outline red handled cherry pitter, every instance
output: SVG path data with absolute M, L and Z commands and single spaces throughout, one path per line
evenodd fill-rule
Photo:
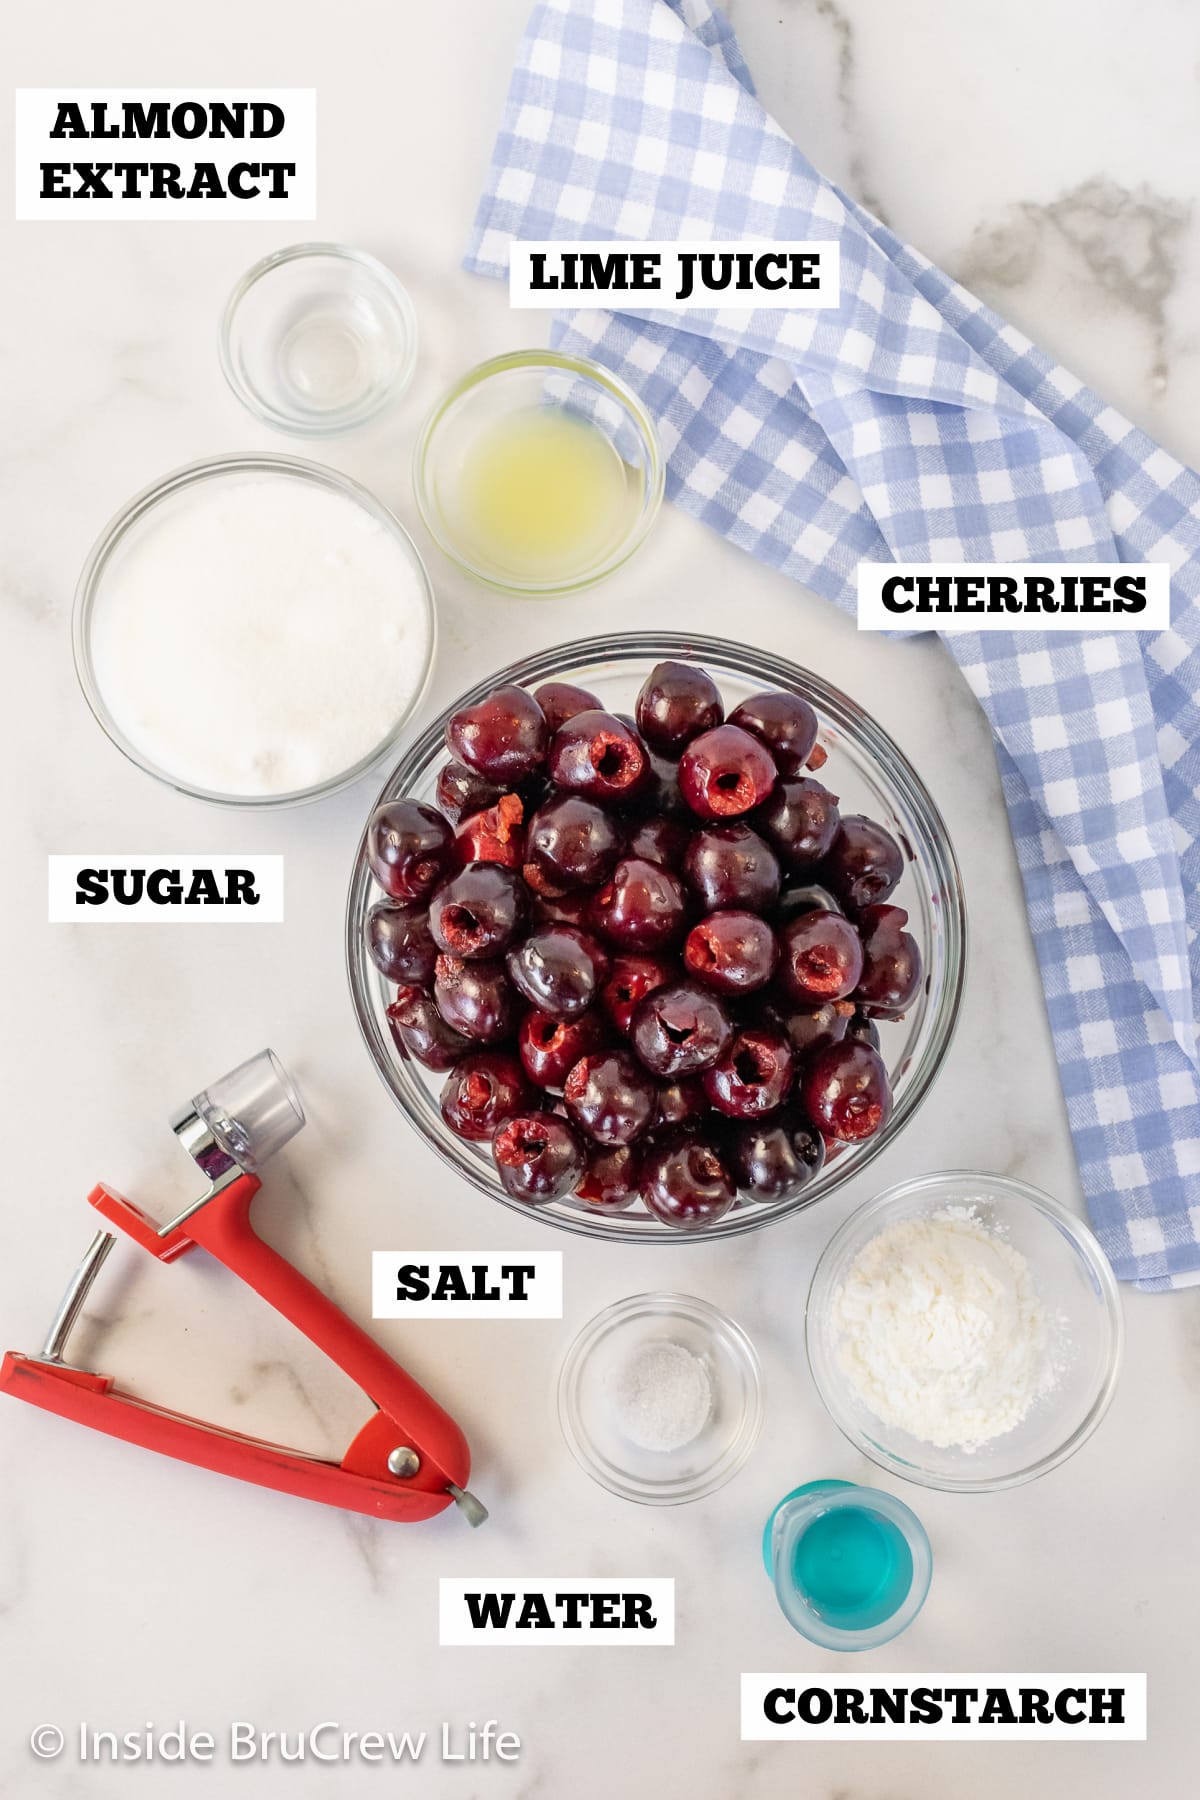
M 307 1499 L 392 1521 L 425 1520 L 455 1502 L 473 1527 L 486 1519 L 486 1509 L 466 1489 L 471 1458 L 463 1432 L 447 1413 L 360 1328 L 253 1230 L 250 1214 L 262 1164 L 293 1137 L 306 1120 L 295 1087 L 272 1051 L 264 1050 L 197 1096 L 170 1121 L 176 1134 L 208 1180 L 207 1190 L 162 1225 L 104 1184 L 94 1188 L 87 1199 L 107 1221 L 166 1264 L 199 1246 L 245 1282 L 333 1360 L 373 1400 L 376 1410 L 337 1463 L 197 1420 L 119 1391 L 110 1377 L 70 1365 L 63 1360 L 69 1336 L 116 1236 L 100 1229 L 66 1291 L 40 1355 L 6 1354 L 0 1369 L 0 1390 L 60 1416 L 185 1462 Z

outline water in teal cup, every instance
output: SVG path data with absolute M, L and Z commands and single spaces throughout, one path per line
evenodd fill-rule
M 795 1629 L 815 1644 L 840 1651 L 875 1648 L 899 1634 L 917 1616 L 928 1590 L 932 1569 L 931 1547 L 923 1527 L 908 1507 L 884 1491 L 835 1480 L 821 1480 L 802 1485 L 782 1500 L 768 1519 L 763 1538 L 764 1560 L 783 1612 Z

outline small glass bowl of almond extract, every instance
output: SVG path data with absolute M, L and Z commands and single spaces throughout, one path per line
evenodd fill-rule
M 663 499 L 664 467 L 653 423 L 633 391 L 597 363 L 550 351 L 529 351 L 498 357 L 473 369 L 448 392 L 425 424 L 414 455 L 414 489 L 422 519 L 443 552 L 473 578 L 501 592 L 547 597 L 586 588 L 619 568 L 643 544 Z
M 391 270 L 364 251 L 334 243 L 302 243 L 285 247 L 261 259 L 241 277 L 228 298 L 218 335 L 221 366 L 232 391 L 249 412 L 275 430 L 311 438 L 330 437 L 359 428 L 405 391 L 412 377 L 417 355 L 417 324 L 410 296 Z

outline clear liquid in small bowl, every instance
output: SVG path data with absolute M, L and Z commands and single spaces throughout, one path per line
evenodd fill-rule
M 374 393 L 389 386 L 394 376 L 395 353 L 391 336 L 372 307 L 350 293 L 318 295 L 297 308 L 281 328 L 274 361 L 279 404 L 298 413 L 336 414 L 357 406 Z

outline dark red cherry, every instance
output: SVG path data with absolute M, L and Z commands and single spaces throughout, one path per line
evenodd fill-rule
M 881 1040 L 879 1030 L 873 1019 L 863 1012 L 856 1009 L 847 1023 L 845 1034 L 856 1041 L 864 1043 L 877 1050 L 880 1050 Z
M 522 866 L 525 854 L 524 803 L 518 794 L 503 794 L 494 806 L 469 815 L 459 822 L 455 834 L 456 856 L 459 863 L 490 862 L 517 869 Z
M 770 753 L 760 741 L 735 725 L 725 724 L 694 738 L 679 760 L 679 783 L 684 798 L 693 812 L 706 819 L 724 819 L 742 815 L 765 802 L 776 781 L 776 768 Z
M 755 823 L 773 844 L 786 868 L 796 872 L 815 867 L 829 852 L 839 829 L 840 815 L 836 798 L 820 783 L 808 777 L 797 777 L 780 783 L 765 805 L 755 816 Z
M 367 951 L 376 968 L 390 981 L 396 983 L 414 983 L 427 988 L 432 983 L 437 950 L 429 929 L 427 909 L 420 905 L 402 905 L 386 900 L 372 906 L 367 917 L 365 935 Z
M 366 855 L 372 874 L 388 896 L 406 903 L 423 900 L 431 893 L 451 864 L 454 837 L 448 821 L 435 809 L 412 800 L 403 799 L 384 803 L 373 812 L 366 831 Z
M 851 1038 L 818 1051 L 808 1060 L 801 1074 L 800 1095 L 805 1112 L 825 1137 L 850 1142 L 866 1140 L 881 1130 L 890 1116 L 892 1103 L 886 1068 L 877 1050 Z
M 660 1083 L 658 1087 L 659 1120 L 664 1125 L 681 1125 L 698 1122 L 709 1112 L 709 1104 L 699 1077 L 687 1077 L 676 1080 Z
M 444 954 L 437 958 L 434 988 L 434 998 L 441 1017 L 449 1027 L 476 1042 L 494 1044 L 509 1036 L 514 1026 L 514 997 L 501 959 L 468 961 Z
M 518 784 L 517 790 L 525 805 L 526 818 L 530 817 L 551 795 L 555 790 L 544 767 Z
M 386 1010 L 393 1039 L 402 1056 L 410 1056 L 432 1070 L 444 1073 L 475 1047 L 469 1038 L 445 1023 L 432 995 L 414 983 L 399 987 L 396 999 Z
M 715 1223 L 731 1209 L 736 1197 L 735 1185 L 717 1144 L 698 1134 L 687 1130 L 667 1128 L 652 1135 L 644 1150 L 642 1164 L 642 1196 L 647 1209 L 663 1222 L 683 1231 L 700 1230 Z
M 897 841 L 884 827 L 861 815 L 849 815 L 843 819 L 823 864 L 820 878 L 835 894 L 843 906 L 855 911 L 886 900 L 900 881 L 903 871 L 903 854 Z
M 525 873 L 526 882 L 533 892 L 531 915 L 535 928 L 539 929 L 548 924 L 565 924 L 587 931 L 589 927 L 592 892 L 586 889 L 579 889 L 559 895 L 545 892 L 545 879 L 540 872 L 531 879 L 528 868 Z
M 633 954 L 614 957 L 600 992 L 600 1003 L 612 1024 L 623 1034 L 628 1034 L 634 1012 L 642 999 L 655 989 L 664 986 L 674 978 L 675 971 L 671 963 L 660 957 Z
M 786 1031 L 796 1056 L 802 1057 L 829 1044 L 840 1042 L 847 1034 L 855 1008 L 848 1001 L 824 1002 L 803 1006 L 781 994 L 774 997 L 765 1010 L 771 1021 L 778 1024 Z
M 566 1078 L 563 1097 L 570 1120 L 592 1140 L 607 1145 L 628 1144 L 643 1136 L 655 1121 L 658 1109 L 657 1085 L 631 1054 L 622 1050 L 603 1050 L 579 1059 Z
M 780 935 L 779 985 L 792 999 L 804 1004 L 841 1000 L 854 991 L 862 974 L 863 962 L 862 945 L 855 927 L 840 914 L 817 910 L 800 914 L 785 925 Z
M 677 983 L 651 992 L 635 1009 L 630 1032 L 633 1048 L 646 1068 L 659 1077 L 672 1078 L 698 1073 L 715 1063 L 723 1054 L 732 1036 L 733 1026 L 727 1010 L 716 995 L 690 983 Z
M 773 849 L 748 825 L 740 822 L 707 826 L 693 833 L 684 856 L 682 872 L 687 885 L 706 912 L 731 907 L 760 912 L 771 912 L 778 899 L 780 888 L 780 866 Z
M 521 869 L 521 874 L 535 906 L 542 902 L 553 902 L 566 898 L 570 890 L 550 878 L 538 864 L 526 860 Z
M 450 754 L 490 780 L 508 787 L 532 774 L 545 760 L 549 736 L 545 718 L 535 699 L 519 686 L 511 685 L 495 690 L 480 701 L 455 713 L 446 724 L 445 739 Z
M 593 1143 L 588 1146 L 586 1171 L 575 1191 L 591 1207 L 608 1212 L 617 1212 L 625 1209 L 638 1197 L 641 1179 L 641 1157 L 638 1145 L 625 1144 L 609 1146 Z
M 610 813 L 595 802 L 579 794 L 560 793 L 547 800 L 530 819 L 527 838 L 529 859 L 551 882 L 562 888 L 597 885 L 609 878 L 622 851 L 622 833 Z
M 858 917 L 864 952 L 864 967 L 855 995 L 860 1006 L 873 1015 L 891 1018 L 901 1018 L 920 990 L 923 974 L 921 953 L 914 937 L 904 929 L 908 922 L 908 913 L 902 908 L 885 904 L 864 907 Z
M 465 959 L 493 957 L 507 948 L 524 922 L 526 907 L 525 888 L 515 871 L 494 862 L 471 862 L 436 891 L 429 905 L 429 929 L 440 951 Z
M 551 736 L 568 720 L 585 711 L 602 710 L 602 703 L 594 694 L 573 684 L 557 681 L 550 681 L 537 688 L 533 697 L 540 707 L 545 718 Z
M 528 1083 L 519 1061 L 509 1054 L 498 1052 L 477 1052 L 463 1057 L 449 1074 L 440 1094 L 440 1109 L 444 1120 L 457 1135 L 471 1141 L 488 1141 L 503 1121 L 527 1108 L 531 1097 Z
M 591 1004 L 608 970 L 608 956 L 594 937 L 568 924 L 550 924 L 539 928 L 509 952 L 507 965 L 511 981 L 523 997 L 534 1007 L 553 1016 L 569 1018 L 583 1013 Z
M 621 950 L 654 951 L 680 936 L 685 920 L 685 901 L 679 877 L 659 864 L 635 857 L 623 857 L 616 865 L 610 880 L 594 894 L 589 914 L 594 928 Z
M 786 1107 L 776 1117 L 739 1123 L 730 1130 L 725 1148 L 730 1170 L 739 1189 L 759 1202 L 778 1203 L 795 1198 L 821 1170 L 825 1160 L 824 1140 L 798 1108 Z
M 451 758 L 441 767 L 436 784 L 436 798 L 438 807 L 452 823 L 457 823 L 464 817 L 484 810 L 496 804 L 503 790 L 455 758 Z
M 647 774 L 642 784 L 631 798 L 630 808 L 641 816 L 679 819 L 686 825 L 695 821 L 683 797 L 679 786 L 677 762 L 646 746 L 647 760 Z
M 599 1049 L 606 1039 L 605 1022 L 593 1008 L 572 1019 L 559 1018 L 537 1010 L 530 1011 L 521 1022 L 518 1035 L 518 1046 L 521 1062 L 529 1078 L 541 1088 L 561 1089 L 570 1071 L 581 1058 Z
M 778 947 L 770 926 L 759 915 L 743 910 L 727 910 L 710 913 L 690 931 L 684 945 L 684 965 L 696 980 L 720 993 L 731 995 L 750 993 L 765 986 L 771 978 L 778 956 Z
M 799 775 L 805 766 L 816 741 L 818 726 L 817 716 L 809 703 L 798 695 L 777 691 L 756 694 L 738 706 L 730 716 L 729 721 L 759 739 L 769 750 L 781 776 Z
M 648 675 L 637 696 L 635 711 L 637 726 L 645 740 L 657 750 L 678 755 L 692 739 L 720 724 L 725 716 L 719 688 L 705 670 L 693 664 L 667 660 L 659 663 Z
M 667 817 L 648 815 L 630 828 L 625 841 L 624 855 L 657 863 L 676 872 L 680 870 L 692 834 L 681 821 Z
M 725 1115 L 739 1119 L 756 1118 L 780 1108 L 791 1087 L 794 1064 L 792 1048 L 785 1032 L 765 1024 L 745 1026 L 736 1032 L 718 1061 L 703 1072 L 701 1081 L 711 1105 Z
M 580 713 L 565 722 L 553 736 L 547 765 L 552 779 L 558 786 L 607 804 L 617 804 L 636 795 L 648 776 L 647 750 L 634 730 L 618 717 L 601 709 Z
M 548 1112 L 520 1113 L 501 1124 L 492 1140 L 493 1155 L 503 1190 L 512 1197 L 533 1205 L 545 1204 L 570 1194 L 583 1176 L 587 1164 L 582 1142 L 568 1120 Z
M 776 918 L 779 924 L 799 914 L 816 910 L 823 910 L 837 913 L 842 911 L 840 904 L 829 890 L 814 882 L 785 886 L 780 898 Z

